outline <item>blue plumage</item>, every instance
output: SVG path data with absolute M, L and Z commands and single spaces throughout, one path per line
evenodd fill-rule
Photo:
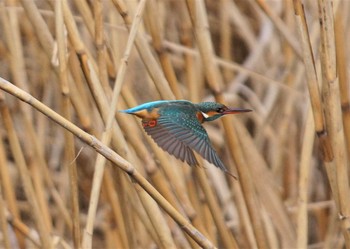
M 224 115 L 252 111 L 248 109 L 234 108 L 229 108 L 222 104 L 214 102 L 204 102 L 196 104 L 186 100 L 175 100 L 173 101 L 163 100 L 145 103 L 130 109 L 121 111 L 122 112 L 135 115 L 141 118 L 143 127 L 147 134 L 151 136 L 156 143 L 164 150 L 192 166 L 199 165 L 193 153 L 193 149 L 206 160 L 227 173 L 231 175 L 227 170 L 222 162 L 217 155 L 211 144 L 207 132 L 200 123 L 207 121 L 212 121 Z

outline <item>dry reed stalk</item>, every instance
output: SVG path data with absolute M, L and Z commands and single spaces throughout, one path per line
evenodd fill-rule
M 104 173 L 104 182 L 105 188 L 103 189 L 109 189 L 106 194 L 108 199 L 111 204 L 112 211 L 115 221 L 116 224 L 119 224 L 118 229 L 116 232 L 118 234 L 123 248 L 130 248 L 128 241 L 128 237 L 126 233 L 127 229 L 123 229 L 126 227 L 125 221 L 123 217 L 123 213 L 121 208 L 119 204 L 117 203 L 121 203 L 120 199 L 117 194 L 114 190 L 113 178 L 112 177 L 111 171 L 108 167 L 107 169 Z
M 339 86 L 339 81 L 337 73 L 336 61 L 335 38 L 334 30 L 333 9 L 330 1 L 318 1 L 321 29 L 321 57 L 323 96 L 325 104 L 325 118 L 332 148 L 333 150 L 334 157 L 329 166 L 328 173 L 330 173 L 329 178 L 334 177 L 336 182 L 333 186 L 332 193 L 338 197 L 336 204 L 339 214 L 346 246 L 350 249 L 350 233 L 349 228 L 350 224 L 348 219 L 350 210 L 349 209 L 350 200 L 349 197 L 350 192 L 348 174 L 348 164 L 346 150 L 346 143 L 345 143 L 341 109 Z
M 34 3 L 23 1 L 22 4 L 32 23 L 36 28 L 39 28 L 40 32 L 37 32 L 38 38 L 45 51 L 46 54 L 50 59 L 53 54 L 53 40 L 52 36 L 49 31 L 46 24 L 41 16 L 37 8 Z M 63 213 L 67 213 L 62 204 L 62 200 L 60 196 L 56 192 L 56 190 L 48 172 L 46 163 L 43 157 L 43 153 L 37 141 L 36 136 L 34 130 L 32 126 L 29 122 L 30 118 L 29 114 L 23 109 L 25 123 L 28 130 L 28 134 L 34 142 L 34 153 L 40 160 L 39 166 L 41 166 L 42 173 L 44 171 L 44 176 L 46 183 L 49 187 L 55 200 Z M 39 195 L 39 204 L 41 205 L 46 222 L 48 227 L 51 227 L 49 219 L 48 208 L 46 207 L 46 203 L 43 196 L 43 185 L 41 184 L 42 180 L 35 180 L 34 183 L 36 184 Z M 34 174 L 34 176 L 41 178 L 41 174 Z M 36 170 L 36 167 L 32 168 Z M 33 172 L 38 172 L 37 170 Z
M 108 79 L 107 64 L 108 60 L 107 59 L 107 53 L 105 41 L 104 36 L 105 38 L 104 32 L 103 13 L 102 2 L 98 0 L 93 1 L 93 7 L 95 22 L 95 44 L 97 55 L 98 75 L 101 83 L 105 92 L 109 92 L 109 84 Z
M 32 96 L 16 87 L 12 84 L 4 79 L 0 78 L 0 88 L 23 101 L 29 104 L 53 120 L 58 124 L 67 129 L 86 143 L 104 156 L 128 174 L 146 191 L 155 199 L 158 203 L 176 222 L 180 224 L 183 230 L 187 233 L 200 245 L 205 248 L 214 248 L 210 241 L 205 237 L 196 229 L 164 199 L 146 179 L 128 162 L 121 157 L 108 147 L 104 146 L 99 140 L 85 132 L 43 104 Z M 45 237 L 47 240 L 49 237 Z
M 119 203 L 123 203 L 123 205 L 120 205 L 123 221 L 116 224 L 120 224 L 120 227 L 122 236 L 126 236 L 126 240 L 124 240 L 124 245 L 125 243 L 129 248 L 134 248 L 137 244 L 137 239 L 133 236 L 128 236 L 128 234 L 132 234 L 135 230 L 135 226 L 134 222 L 133 215 L 137 214 L 137 210 L 130 209 L 134 203 L 130 199 L 134 200 L 138 200 L 135 192 L 133 188 L 130 188 L 129 179 L 126 178 L 123 173 L 118 170 L 114 170 L 115 174 L 113 174 L 114 176 L 115 189 L 118 189 L 117 194 L 119 199 Z M 140 202 L 137 201 L 138 206 L 141 206 Z M 145 221 L 142 218 L 141 221 Z M 156 238 L 154 235 L 153 238 Z M 155 233 L 153 230 L 154 234 L 155 235 Z
M 158 19 L 156 11 L 159 10 L 159 6 L 156 6 L 162 4 L 153 0 L 149 0 L 146 5 L 145 18 L 146 23 L 149 28 L 150 33 L 152 38 L 152 44 L 159 58 L 165 77 L 169 83 L 171 90 L 175 96 L 176 99 L 181 99 L 181 93 L 174 69 L 171 63 L 169 54 L 165 49 L 163 43 L 163 34 L 159 31 L 165 29 L 160 27 L 160 24 L 156 18 Z
M 53 53 L 53 38 L 43 18 L 40 14 L 35 2 L 23 0 L 21 3 L 31 23 L 35 28 L 37 37 L 46 54 L 48 55 L 49 59 L 52 57 Z
M 148 201 L 149 199 L 147 194 L 139 185 L 135 185 L 135 188 L 138 193 L 138 195 L 145 208 L 146 212 L 150 219 L 151 223 L 160 243 L 158 246 L 161 248 L 176 248 L 175 244 L 170 233 L 170 230 L 168 226 L 167 226 L 163 216 L 161 215 L 160 210 L 157 204 L 153 201 Z M 146 207 L 145 205 L 150 205 Z
M 314 132 L 315 128 L 313 122 L 311 108 L 308 112 L 308 115 L 305 127 L 304 136 L 303 146 L 301 151 L 300 168 L 298 204 L 297 230 L 297 247 L 301 249 L 303 248 L 307 248 L 308 242 L 308 210 L 307 210 L 309 190 L 309 182 L 310 168 L 312 157 L 312 151 L 314 143 L 314 139 L 315 135 Z
M 163 151 L 159 149 L 155 143 L 147 136 L 146 137 L 147 141 L 151 146 L 161 164 L 167 178 L 171 184 L 174 190 L 175 194 L 183 209 L 186 215 L 193 223 L 198 229 L 205 233 L 205 231 L 201 229 L 203 225 L 192 206 L 192 205 L 186 193 L 186 188 L 182 182 L 178 180 L 179 176 L 174 170 L 174 167 L 170 167 L 168 160 Z M 157 183 L 153 174 L 157 174 L 158 176 L 158 171 L 155 167 L 155 163 L 150 157 L 149 159 L 149 154 L 143 146 L 139 142 L 138 138 L 135 133 L 132 132 L 133 128 L 132 128 L 130 123 L 127 125 L 121 116 L 120 118 L 117 117 L 119 122 L 123 127 L 123 122 L 125 123 L 124 128 L 125 133 L 128 134 L 128 138 L 129 142 L 133 145 L 138 155 L 143 158 L 146 163 L 145 167 L 152 179 L 156 186 L 164 185 L 163 180 L 159 178 L 159 182 Z M 128 101 L 130 107 L 136 105 L 131 94 L 127 87 L 124 87 L 123 94 Z M 157 188 L 165 197 L 166 195 L 167 200 L 175 206 L 175 201 L 171 201 L 176 197 L 165 193 L 169 191 L 167 189 L 161 190 L 164 188 Z
M 11 116 L 9 112 L 2 112 L 3 117 L 3 121 L 8 135 L 12 153 L 16 162 L 22 182 L 25 193 L 28 201 L 32 209 L 34 220 L 40 236 L 41 245 L 48 248 L 52 248 L 52 244 L 51 237 L 47 228 L 45 222 L 43 215 L 43 211 L 40 207 L 38 201 L 34 188 L 30 178 L 30 174 L 22 151 L 18 137 L 14 129 L 14 125 Z
M 268 77 L 260 73 L 258 73 L 237 63 L 231 61 L 227 61 L 219 57 L 215 57 L 215 62 L 219 65 L 225 68 L 235 71 L 247 74 L 250 77 L 256 80 L 257 82 L 262 83 L 269 85 L 273 85 L 286 91 L 290 94 L 295 94 L 299 96 L 301 94 L 294 89 L 288 86 L 287 86 L 281 82 Z M 182 53 L 186 55 L 191 55 L 198 56 L 199 54 L 198 52 L 193 49 L 185 47 L 182 46 L 171 42 L 165 41 L 164 43 L 167 49 L 173 50 L 173 51 L 178 53 Z
M 70 103 L 70 92 L 68 80 L 67 59 L 66 54 L 67 48 L 65 40 L 66 40 L 64 26 L 63 16 L 62 9 L 62 5 L 60 1 L 56 1 L 55 6 L 55 11 L 56 17 L 55 21 L 56 27 L 57 46 L 58 48 L 59 78 L 62 97 L 62 111 L 63 115 L 67 120 L 71 121 L 72 117 Z M 66 130 L 64 134 L 66 143 L 65 150 L 65 164 L 68 169 L 69 181 L 70 198 L 72 207 L 72 219 L 73 217 L 72 226 L 72 235 L 74 243 L 75 248 L 81 248 L 80 237 L 81 237 L 80 226 L 79 204 L 78 187 L 77 166 L 75 161 L 75 157 L 74 136 Z
M 329 117 L 325 117 L 324 112 L 330 102 L 342 107 L 341 112 L 332 113 L 344 127 L 343 141 L 347 143 L 348 89 L 346 69 L 348 54 L 344 40 L 350 30 L 345 24 L 349 19 L 349 3 L 342 1 L 334 1 L 334 26 L 327 24 L 327 32 L 335 34 L 327 44 L 332 44 L 328 58 L 322 60 L 336 65 L 339 81 L 340 94 L 332 96 L 332 101 L 321 97 L 320 83 L 322 69 L 319 51 L 320 32 L 318 2 L 303 0 L 305 14 L 299 1 L 287 2 L 275 5 L 270 1 L 205 1 L 204 11 L 208 24 L 200 41 L 196 40 L 194 27 L 185 1 L 147 1 L 136 40 L 138 50 L 130 55 L 121 95 L 111 92 L 121 70 L 129 33 L 139 1 L 62 1 L 64 23 L 68 33 L 68 40 L 62 39 L 62 27 L 56 29 L 58 13 L 53 1 L 37 1 L 33 4 L 7 0 L 0 6 L 2 30 L 0 37 L 0 76 L 9 79 L 53 110 L 60 112 L 89 134 L 101 139 L 110 115 L 112 97 L 118 95 L 117 109 L 125 109 L 149 100 L 183 98 L 196 102 L 217 100 L 231 106 L 247 106 L 255 111 L 248 115 L 241 115 L 235 120 L 224 118 L 224 128 L 219 121 L 204 124 L 214 147 L 225 164 L 231 171 L 241 153 L 253 184 L 232 181 L 211 165 L 204 163 L 207 177 L 199 178 L 192 168 L 165 153 L 144 132 L 138 120 L 128 115 L 116 114 L 113 122 L 110 147 L 98 147 L 127 170 L 130 165 L 117 156 L 111 149 L 134 166 L 137 171 L 133 185 L 124 171 L 106 166 L 99 196 L 94 223 L 86 215 L 93 206 L 89 204 L 96 153 L 75 137 L 74 144 L 61 127 L 51 125 L 46 116 L 39 114 L 30 106 L 9 97 L 0 104 L 1 108 L 9 113 L 25 159 L 31 170 L 30 180 L 35 183 L 35 193 L 44 212 L 40 218 L 56 236 L 50 237 L 54 247 L 71 248 L 80 241 L 72 236 L 73 226 L 72 213 L 73 203 L 70 199 L 68 171 L 61 166 L 74 161 L 79 177 L 75 183 L 79 193 L 80 222 L 84 227 L 88 220 L 92 225 L 91 247 L 136 248 L 165 247 L 160 238 L 164 226 L 166 241 L 179 248 L 200 248 L 192 238 L 198 230 L 205 237 L 200 244 L 224 246 L 234 237 L 239 247 L 258 248 L 257 238 L 246 200 L 254 200 L 267 247 L 275 248 L 311 247 L 342 248 L 345 242 L 338 216 L 340 203 L 346 201 L 339 193 L 339 172 L 332 160 L 334 150 L 329 131 Z M 0 149 L 0 176 L 8 223 L 20 236 L 9 238 L 11 242 L 21 237 L 26 239 L 26 244 L 19 242 L 23 248 L 41 244 L 37 229 L 30 206 L 23 191 L 17 165 L 6 128 L 2 128 Z M 305 125 L 311 114 L 315 121 L 318 138 L 312 148 L 312 128 L 304 138 Z M 67 49 L 66 73 L 61 73 L 56 54 Z M 141 186 L 148 190 L 167 212 L 161 212 Z M 240 189 L 242 183 L 252 186 L 253 197 Z M 303 57 L 303 64 L 289 43 L 294 42 Z M 167 201 L 157 194 L 141 176 L 145 177 Z M 233 126 L 239 137 L 227 137 Z M 313 114 L 305 112 L 310 98 Z M 301 31 L 300 39 L 292 34 L 297 28 Z M 190 222 L 197 230 L 185 228 Z M 236 152 L 235 160 L 230 159 L 232 152 Z M 166 214 L 170 212 L 178 224 Z M 72 161 L 66 158 L 70 150 Z
M 333 157 L 332 152 L 330 148 L 328 136 L 325 130 L 324 118 L 323 109 L 321 102 L 321 97 L 317 75 L 316 70 L 315 63 L 308 31 L 308 27 L 306 21 L 303 6 L 299 0 L 293 1 L 296 18 L 302 43 L 303 58 L 305 67 L 306 68 L 307 84 L 310 96 L 315 125 L 315 131 L 319 138 L 320 142 L 321 149 L 323 154 L 324 160 L 329 161 Z
M 230 23 L 229 18 L 230 17 L 229 4 L 230 2 L 226 0 L 221 0 L 220 3 L 220 34 L 221 38 L 220 51 L 220 57 L 228 61 L 232 61 L 232 50 L 231 41 L 232 31 L 230 27 Z M 233 75 L 231 71 L 227 70 L 223 70 L 223 74 L 225 81 L 229 81 L 228 80 L 233 78 Z
M 202 169 L 198 168 L 194 169 L 197 179 L 198 177 L 199 185 L 200 185 L 205 197 L 210 211 L 223 243 L 225 247 L 230 248 L 238 248 L 237 242 L 236 241 L 229 232 L 225 223 L 223 217 L 216 199 L 207 179 L 205 173 Z
M 2 244 L 3 244 L 5 249 L 9 249 L 11 248 L 11 244 L 10 239 L 8 226 L 5 213 L 6 211 L 5 206 L 5 202 L 3 197 L 2 188 L 0 184 L 0 228 L 2 235 L 2 240 L 3 240 Z M 0 149 L 1 150 L 2 150 L 1 146 Z M 2 153 L 1 151 L 0 153 Z
M 174 96 L 167 82 L 163 73 L 157 63 L 151 51 L 150 47 L 142 35 L 139 31 L 135 40 L 135 44 L 140 55 L 144 63 L 158 90 L 163 99 L 174 99 Z M 127 28 L 129 29 L 133 22 L 128 10 L 124 3 L 120 0 L 112 0 L 112 1 L 116 8 L 119 12 L 123 19 Z
M 192 22 L 195 30 L 197 42 L 203 63 L 205 73 L 210 89 L 214 94 L 217 101 L 223 103 L 224 101 L 222 94 L 222 90 L 223 82 L 214 59 L 212 46 L 210 36 L 206 27 L 208 27 L 208 22 L 203 2 L 199 1 L 194 2 L 192 1 L 187 1 L 187 5 L 189 10 Z M 223 119 L 223 123 L 229 146 L 237 167 L 240 181 L 251 220 L 256 240 L 259 248 L 267 248 L 266 240 L 262 226 L 257 199 L 253 183 L 251 179 L 251 174 L 246 166 L 245 160 L 242 153 L 238 139 L 232 128 L 229 118 Z M 229 248 L 233 244 L 224 244 L 225 247 Z
M 71 94 L 75 98 L 71 98 L 72 104 L 75 110 L 77 117 L 78 117 L 82 127 L 86 130 L 93 134 L 94 134 L 91 118 L 89 114 L 88 108 L 90 107 L 89 100 L 84 93 L 86 89 L 84 88 L 83 81 L 82 77 L 80 73 L 80 67 L 78 59 L 76 54 L 70 53 L 68 60 L 70 71 L 71 73 L 72 81 L 69 81 L 69 86 Z
M 19 213 L 19 209 L 17 205 L 16 200 L 15 191 L 13 183 L 11 181 L 11 177 L 8 166 L 7 162 L 5 160 L 6 156 L 4 145 L 2 141 L 0 143 L 0 173 L 2 193 L 5 199 L 7 208 L 11 213 L 14 217 L 18 218 L 20 217 Z M 1 93 L 0 98 L 0 108 L 1 116 L 3 117 L 7 115 L 8 116 L 9 115 L 8 110 L 5 104 L 4 103 L 4 97 Z M 20 245 L 23 245 L 23 237 L 18 233 L 16 233 Z
M 283 208 L 284 204 L 280 198 L 279 199 L 278 187 L 277 183 L 272 180 L 274 176 L 272 175 L 270 171 L 266 170 L 268 167 L 263 157 L 254 145 L 254 141 L 250 137 L 247 130 L 243 126 L 243 125 L 237 122 L 236 127 L 238 132 L 241 136 L 241 145 L 244 152 L 246 156 L 248 164 L 254 166 L 253 170 L 254 174 L 253 175 L 257 190 L 261 199 L 264 200 L 264 206 L 269 213 L 273 214 L 273 218 L 272 221 L 278 229 L 277 228 L 278 234 L 284 238 L 281 240 L 286 247 L 293 247 L 295 240 L 294 230 L 292 225 L 291 220 L 288 216 L 285 209 Z
M 37 247 L 39 247 L 41 246 L 40 241 L 37 234 L 36 230 L 32 230 L 26 226 L 22 221 L 17 218 L 13 217 L 8 211 L 6 214 L 6 217 L 8 224 L 14 227 L 14 229 L 21 234 L 32 243 Z
M 131 28 L 131 30 L 124 57 L 123 57 L 121 66 L 118 72 L 118 74 L 114 88 L 113 93 L 111 108 L 107 117 L 106 118 L 105 131 L 102 135 L 102 142 L 108 145 L 111 139 L 112 135 L 112 125 L 114 125 L 114 116 L 116 111 L 119 93 L 125 76 L 127 65 L 129 55 L 135 39 L 142 14 L 145 1 L 141 1 L 137 13 L 137 17 Z M 100 189 L 104 170 L 104 165 L 106 160 L 103 156 L 98 156 L 96 162 L 95 168 L 96 170 L 94 176 L 92 194 L 90 202 L 88 217 L 88 222 L 85 231 L 83 239 L 83 248 L 91 248 L 92 242 L 91 243 L 93 229 L 94 217 L 96 213 Z M 103 107 L 106 107 L 105 103 Z
M 335 21 L 334 25 L 335 29 L 336 54 L 337 71 L 339 76 L 339 84 L 343 121 L 344 132 L 346 140 L 347 150 L 347 155 L 350 159 L 350 101 L 348 81 L 349 78 L 346 66 L 347 66 L 347 48 L 345 44 L 345 18 L 346 14 L 345 12 L 346 8 L 338 8 L 335 14 Z
M 255 0 L 258 5 L 271 20 L 274 24 L 275 26 L 282 35 L 293 49 L 296 54 L 298 55 L 298 57 L 302 58 L 302 54 L 299 47 L 297 40 L 293 37 L 295 37 L 291 32 L 286 24 L 280 19 L 278 15 L 274 13 L 266 3 L 265 1 L 259 0 Z

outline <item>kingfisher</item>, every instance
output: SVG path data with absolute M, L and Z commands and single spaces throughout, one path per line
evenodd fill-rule
M 148 135 L 150 135 L 157 145 L 165 151 L 191 166 L 198 166 L 199 164 L 193 152 L 194 151 L 200 155 L 210 163 L 214 165 L 233 177 L 237 178 L 228 171 L 218 156 L 211 143 L 208 135 L 205 129 L 203 128 L 202 123 L 215 120 L 227 114 L 234 114 L 248 112 L 253 110 L 240 108 L 230 108 L 221 103 L 211 102 L 192 103 L 186 100 L 159 100 L 145 103 L 127 110 L 121 110 L 121 112 L 134 115 L 141 118 L 143 128 Z

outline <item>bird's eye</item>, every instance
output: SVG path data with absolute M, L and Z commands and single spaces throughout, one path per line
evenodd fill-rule
M 221 113 L 225 111 L 224 108 L 220 108 L 222 107 L 218 108 L 217 107 L 216 112 Z

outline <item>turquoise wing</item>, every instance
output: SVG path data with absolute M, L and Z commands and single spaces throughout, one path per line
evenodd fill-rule
M 227 171 L 211 144 L 207 133 L 198 120 L 196 116 L 197 110 L 188 106 L 175 105 L 171 105 L 161 109 L 159 112 L 160 116 L 152 125 L 148 125 L 147 121 L 143 121 L 144 127 L 147 134 L 151 136 L 156 143 L 164 150 L 192 166 L 195 165 L 199 165 L 192 151 L 193 149 L 195 151 L 208 161 L 224 171 Z

